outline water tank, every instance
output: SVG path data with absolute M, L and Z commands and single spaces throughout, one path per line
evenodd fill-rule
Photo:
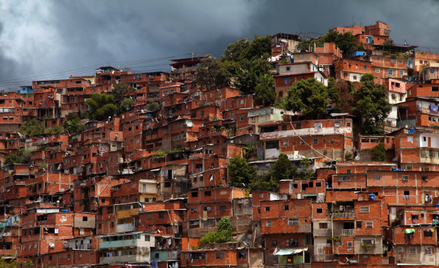
M 376 201 L 375 200 L 375 195 L 373 194 L 369 194 L 369 199 Z

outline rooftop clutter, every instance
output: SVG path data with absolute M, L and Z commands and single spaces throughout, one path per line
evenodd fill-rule
M 389 35 L 390 28 L 379 20 L 375 25 L 336 27 L 319 39 L 305 39 L 298 35 L 280 33 L 270 37 L 256 37 L 253 41 L 243 38 L 229 45 L 219 60 L 210 55 L 171 60 L 171 72 L 134 73 L 106 66 L 97 69 L 94 75 L 47 81 L 35 81 L 17 92 L 1 93 L 0 101 L 0 144 L 1 176 L 0 205 L 2 238 L 0 248 L 3 262 L 39 267 L 297 267 L 386 266 L 437 265 L 438 185 L 439 144 L 438 87 L 439 55 L 417 50 L 415 46 L 394 44 Z

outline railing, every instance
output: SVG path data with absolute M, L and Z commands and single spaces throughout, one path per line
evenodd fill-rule
M 355 236 L 355 229 L 343 229 L 342 231 L 342 235 L 345 236 Z
M 333 212 L 332 214 L 333 218 L 346 218 L 355 217 L 355 212 L 353 211 L 349 212 Z
M 91 249 L 91 244 L 83 244 L 81 245 L 74 245 L 76 246 L 72 248 L 74 249 L 79 250 L 87 250 Z
M 137 246 L 137 239 L 130 239 L 126 240 L 108 241 L 101 242 L 99 246 L 101 249 L 104 248 L 115 248 L 133 246 Z
M 332 230 L 330 229 L 316 229 L 318 230 L 314 230 L 314 234 L 317 236 L 332 236 Z

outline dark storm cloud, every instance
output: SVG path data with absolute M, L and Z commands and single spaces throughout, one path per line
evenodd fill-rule
M 435 49 L 439 53 L 438 36 L 438 24 L 439 4 L 435 1 L 317 1 L 313 0 L 299 1 L 278 0 L 274 1 L 263 0 L 257 1 L 183 1 L 179 0 L 155 1 L 16 1 L 0 0 L 0 24 L 3 28 L 0 33 L 0 88 L 13 78 L 27 78 L 15 84 L 28 84 L 31 80 L 55 78 L 66 78 L 70 75 L 93 75 L 93 69 L 100 65 L 109 63 L 116 66 L 129 67 L 142 71 L 169 70 L 169 60 L 135 63 L 130 61 L 142 59 L 151 59 L 175 56 L 189 56 L 191 52 L 207 52 L 219 56 L 224 48 L 230 43 L 242 37 L 252 38 L 256 35 L 274 34 L 280 32 L 294 33 L 299 32 L 314 36 L 326 33 L 331 27 L 351 25 L 354 21 L 357 25 L 369 25 L 380 19 L 391 27 L 391 38 L 401 45 L 406 39 L 409 44 Z M 39 76 L 43 74 L 55 74 L 50 76 Z

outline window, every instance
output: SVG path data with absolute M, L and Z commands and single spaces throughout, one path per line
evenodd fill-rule
M 225 210 L 226 212 L 226 206 L 220 206 L 220 211 L 224 212 Z
M 285 211 L 288 211 L 289 210 L 289 206 L 287 205 L 285 205 L 284 208 Z
M 366 222 L 366 228 L 373 228 L 373 222 Z
M 334 140 L 332 140 L 331 139 L 330 144 L 334 144 Z
M 246 252 L 239 252 L 238 251 L 237 256 L 238 259 L 242 258 L 246 258 Z
M 290 71 L 290 67 L 286 67 L 286 71 Z
M 362 228 L 362 221 L 356 221 L 356 228 Z
M 424 237 L 433 237 L 433 231 L 432 233 L 431 229 L 424 229 Z
M 219 259 L 223 259 L 224 257 L 224 253 L 222 252 L 217 252 L 216 254 L 216 258 Z
M 380 69 L 379 68 L 375 68 L 375 72 L 378 73 L 380 73 Z
M 162 218 L 160 219 L 164 218 L 164 212 L 159 212 L 159 218 Z
M 318 144 L 318 139 L 313 139 L 313 144 Z
M 407 196 L 411 195 L 410 194 L 410 192 L 411 191 L 408 190 L 404 191 L 404 195 Z
M 399 70 L 399 75 L 402 76 L 404 75 L 404 71 L 403 70 Z
M 277 240 L 272 240 L 272 246 L 277 246 Z
M 393 58 L 391 58 L 390 61 L 391 63 L 395 63 L 397 61 Z
M 417 252 L 416 247 L 409 247 L 409 254 L 416 254 Z
M 430 69 L 430 73 L 433 74 L 434 74 L 434 69 Z
M 319 223 L 319 229 L 328 229 L 328 223 Z
M 298 188 L 298 184 L 292 184 L 292 188 L 297 189 Z
M 268 212 L 270 211 L 270 207 L 265 207 L 265 211 Z
M 364 69 L 368 69 L 368 66 L 366 65 L 364 65 Z
M 393 75 L 393 70 L 389 69 L 388 71 L 388 75 Z
M 363 239 L 361 240 L 362 244 L 369 245 L 374 245 L 375 243 L 375 239 Z
M 197 211 L 197 207 L 191 207 L 191 213 L 196 213 Z
M 321 183 L 320 182 L 316 182 L 316 187 L 321 187 Z
M 211 196 L 211 191 L 205 191 L 204 194 L 206 196 Z
M 362 206 L 364 207 L 360 207 L 360 213 L 369 213 L 370 211 L 370 207 L 366 206 Z
M 375 180 L 380 180 L 381 179 L 381 175 L 374 175 Z
M 300 223 L 300 222 L 299 218 L 289 218 L 288 221 L 288 225 L 299 225 Z
M 402 181 L 408 181 L 409 176 L 407 175 L 402 175 Z
M 150 241 L 150 235 L 145 235 L 144 237 L 145 241 Z
M 425 254 L 427 255 L 431 255 L 432 253 L 432 247 L 425 247 Z
M 349 182 L 350 180 L 350 176 L 339 176 L 338 179 L 339 182 Z
M 88 217 L 86 216 L 84 216 L 83 219 L 83 221 L 88 221 Z
M 432 91 L 439 91 L 439 87 L 432 87 Z
M 164 187 L 166 188 L 170 188 L 171 186 L 171 182 L 165 182 Z
M 317 208 L 316 211 L 316 213 L 320 214 L 323 213 L 323 209 L 321 208 Z
M 272 223 L 273 222 L 270 221 L 266 222 L 266 227 L 272 227 Z

